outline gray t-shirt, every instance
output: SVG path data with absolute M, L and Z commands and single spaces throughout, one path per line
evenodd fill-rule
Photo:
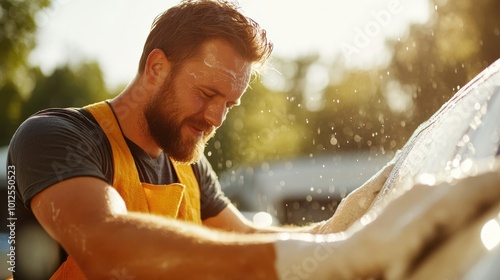
M 9 147 L 8 164 L 16 167 L 17 182 L 16 191 L 22 203 L 28 208 L 31 200 L 36 194 L 48 187 L 60 181 L 79 176 L 90 176 L 99 178 L 111 184 L 113 179 L 113 162 L 111 146 L 103 131 L 89 112 L 83 109 L 65 108 L 67 109 L 49 109 L 41 111 L 32 116 L 21 125 L 13 137 Z M 227 206 L 228 200 L 222 192 L 216 175 L 206 158 L 202 157 L 200 161 L 192 166 L 200 187 L 200 194 L 201 216 L 202 220 L 216 215 Z M 178 183 L 178 178 L 168 157 L 163 152 L 158 158 L 152 158 L 136 144 L 125 138 L 136 164 L 140 181 L 156 185 Z

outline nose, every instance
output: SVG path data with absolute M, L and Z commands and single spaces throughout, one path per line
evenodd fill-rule
M 205 120 L 213 126 L 219 128 L 225 120 L 228 109 L 225 103 L 216 103 L 214 102 L 207 106 L 206 110 L 204 112 L 204 116 Z

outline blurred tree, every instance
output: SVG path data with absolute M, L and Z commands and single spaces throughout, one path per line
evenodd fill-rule
M 21 113 L 22 99 L 17 88 L 12 81 L 9 81 L 4 84 L 0 90 L 0 112 L 2 121 L 0 123 L 0 146 L 7 145 L 10 139 L 18 124 Z
M 99 64 L 96 62 L 86 62 L 73 67 L 67 65 L 59 67 L 49 76 L 45 77 L 40 71 L 36 71 L 36 85 L 29 98 L 24 104 L 22 108 L 22 118 L 23 120 L 39 110 L 52 107 L 79 107 L 113 97 L 107 91 Z
M 0 3 L 0 58 L 0 119 L 2 119 L 0 126 L 0 145 L 6 145 L 19 122 L 22 97 L 29 93 L 33 86 L 33 78 L 30 68 L 27 64 L 27 60 L 29 53 L 34 47 L 36 42 L 35 37 L 35 33 L 37 28 L 35 20 L 36 13 L 49 5 L 51 0 L 2 0 Z
M 339 59 L 331 65 L 323 65 L 316 54 L 289 61 L 280 60 L 277 66 L 279 71 L 287 74 L 287 102 L 290 125 L 302 127 L 299 135 L 301 146 L 298 155 L 312 156 L 324 153 L 332 154 L 338 151 L 368 149 L 378 152 L 383 152 L 387 149 L 392 149 L 398 144 L 392 138 L 393 128 L 391 121 L 397 112 L 390 111 L 382 90 L 386 78 L 376 69 L 368 70 L 346 69 Z
M 286 106 L 286 119 L 290 128 L 293 128 L 295 134 L 293 139 L 300 145 L 293 154 L 284 155 L 289 157 L 292 156 L 310 155 L 316 151 L 315 140 L 317 124 L 315 121 L 317 118 L 317 111 L 316 104 L 312 99 L 316 102 L 318 98 L 310 98 L 313 94 L 321 96 L 328 81 L 327 74 L 322 72 L 327 72 L 327 68 L 320 66 L 319 55 L 315 53 L 299 57 L 293 60 L 280 59 L 276 59 L 273 65 L 277 73 L 281 73 L 281 78 L 285 81 L 280 90 L 282 99 L 283 98 L 287 101 L 281 105 Z M 327 79 L 321 82 L 315 78 L 319 76 Z M 320 108 L 324 104 L 319 104 Z
M 430 21 L 425 24 L 412 26 L 407 38 L 391 43 L 394 50 L 394 55 L 391 63 L 387 70 L 391 75 L 391 79 L 386 79 L 386 85 L 391 85 L 392 94 L 413 100 L 408 110 L 410 116 L 408 134 L 418 125 L 427 119 L 458 90 L 481 71 L 500 57 L 500 18 L 497 14 L 500 10 L 500 1 L 496 0 L 471 1 L 467 0 L 431 0 L 434 10 Z
M 315 115 L 314 121 L 317 129 L 316 134 L 314 139 L 316 151 L 332 153 L 338 150 L 362 150 L 372 149 L 376 151 L 384 151 L 385 148 L 394 148 L 395 142 L 390 140 L 391 131 L 387 131 L 385 126 L 387 122 L 393 119 L 391 113 L 388 109 L 381 93 L 381 82 L 377 77 L 376 72 L 350 70 L 345 77 L 340 83 L 328 86 L 325 91 L 323 100 L 324 104 L 324 108 Z

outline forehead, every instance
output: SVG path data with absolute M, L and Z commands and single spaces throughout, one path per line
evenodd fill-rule
M 223 40 L 210 40 L 202 45 L 196 55 L 185 62 L 183 69 L 187 74 L 196 80 L 201 83 L 211 83 L 222 91 L 228 93 L 243 93 L 248 85 L 251 75 L 252 63 L 242 58 L 240 54 L 228 43 Z

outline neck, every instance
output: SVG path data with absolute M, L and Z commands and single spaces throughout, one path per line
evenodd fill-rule
M 147 129 L 147 123 L 144 116 L 143 111 L 150 96 L 146 90 L 133 82 L 123 91 L 116 97 L 112 99 L 110 103 L 115 113 L 124 135 L 125 136 L 141 148 L 153 158 L 155 158 L 160 155 L 161 150 L 149 133 Z

